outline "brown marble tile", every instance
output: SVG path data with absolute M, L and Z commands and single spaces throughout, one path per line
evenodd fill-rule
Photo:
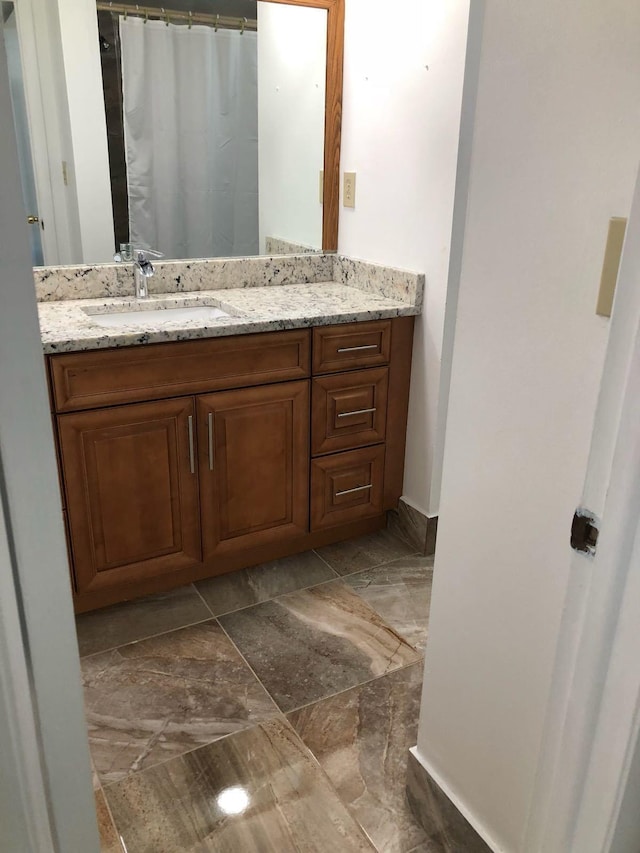
M 95 793 L 96 816 L 98 825 L 101 853 L 124 853 L 124 849 L 121 844 L 119 837 L 113 822 L 103 791 L 99 788 Z
M 318 555 L 310 551 L 196 583 L 198 590 L 215 616 L 230 612 L 271 599 L 283 594 L 335 579 L 336 575 Z
M 345 575 L 380 565 L 402 557 L 408 556 L 416 553 L 416 549 L 388 530 L 384 529 L 371 534 L 319 548 L 317 552 L 340 576 Z
M 427 839 L 425 843 L 431 845 L 419 848 L 419 853 L 472 853 L 492 853 L 489 847 L 429 775 L 413 754 L 409 754 L 406 787 L 408 802 L 417 820 L 423 828 Z
M 409 749 L 416 741 L 423 667 L 421 662 L 288 714 L 288 718 L 304 742 L 318 759 L 342 799 L 381 853 L 406 853 L 425 841 L 426 834 L 413 816 L 405 797 L 406 772 Z
M 135 775 L 107 789 L 107 796 L 119 831 L 129 853 L 278 853 L 370 853 L 374 849 L 342 803 L 311 754 L 285 720 L 272 720 Z
M 401 559 L 381 566 L 345 577 L 344 582 L 359 595 L 395 629 L 412 646 L 424 654 L 427 639 L 433 568 L 433 557 L 411 557 Z
M 107 652 L 85 658 L 81 661 L 85 693 L 85 705 L 90 747 L 96 769 L 103 784 L 113 782 L 128 774 L 176 756 L 278 714 L 274 704 L 215 620 L 212 620 Z
M 358 596 L 340 580 L 279 597 L 275 600 L 220 617 L 220 622 L 282 710 L 288 711 L 396 669 L 419 659 L 419 655 Z
M 79 615 L 76 620 L 80 656 L 92 654 L 209 619 L 211 614 L 193 586 L 189 585 L 168 592 L 150 596 L 88 613 Z

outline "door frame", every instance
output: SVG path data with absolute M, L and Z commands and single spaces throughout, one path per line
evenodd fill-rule
M 81 257 L 80 235 L 74 181 L 74 164 L 66 96 L 66 84 L 61 48 L 60 26 L 57 14 L 57 3 L 45 0 L 13 0 L 21 59 L 39 216 L 44 225 L 41 233 L 45 265 L 71 264 Z
M 27 229 L 21 197 L 16 139 L 12 120 L 0 122 L 0 261 L 2 284 L 2 309 L 0 313 L 0 399 L 10 402 L 0 412 L 0 703 L 0 754 L 9 756 L 0 767 L 2 783 L 0 810 L 14 806 L 8 823 L 26 843 L 18 848 L 30 853 L 97 852 L 99 847 L 72 603 L 56 461 Z M 0 115 L 11 116 L 10 94 L 4 43 L 0 37 Z M 8 831 L 3 819 L 0 831 Z
M 640 622 L 640 438 L 637 427 L 640 417 L 640 179 L 639 173 L 627 229 L 582 501 L 583 505 L 603 519 L 596 556 L 575 553 L 573 557 L 532 805 L 522 848 L 531 853 L 602 853 L 615 850 L 626 853 L 621 836 L 630 806 L 624 795 L 640 769 L 640 658 L 637 652 L 637 626 Z
M 38 733 L 29 681 L 29 671 L 20 619 L 19 603 L 12 570 L 10 545 L 3 512 L 0 512 L 0 753 L 3 757 L 3 769 L 12 783 L 4 785 L 0 771 L 0 785 L 2 792 L 0 803 L 0 846 L 9 845 L 15 850 L 44 851 L 54 849 L 38 743 Z

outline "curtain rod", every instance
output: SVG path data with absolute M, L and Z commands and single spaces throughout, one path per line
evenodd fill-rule
M 245 30 L 252 31 L 257 31 L 257 20 L 204 13 L 166 9 L 162 8 L 141 6 L 132 4 L 105 2 L 105 0 L 100 0 L 96 4 L 98 11 L 108 11 L 118 14 L 123 14 L 125 18 L 129 15 L 138 17 L 142 17 L 146 20 L 151 19 L 164 20 L 167 25 L 172 22 L 181 22 L 189 25 L 196 24 L 202 24 L 216 28 Z

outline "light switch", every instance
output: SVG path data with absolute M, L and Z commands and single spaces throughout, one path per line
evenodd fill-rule
M 615 291 L 627 222 L 627 218 L 617 217 L 612 217 L 609 222 L 609 228 L 601 277 L 596 313 L 601 316 L 610 317 L 611 315 Z
M 356 172 L 345 172 L 344 175 L 343 200 L 344 207 L 351 208 L 355 208 L 356 182 Z
M 319 175 L 319 203 L 322 204 L 324 203 L 324 170 L 320 170 Z

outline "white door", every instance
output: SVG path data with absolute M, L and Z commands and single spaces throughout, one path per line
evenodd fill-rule
M 600 532 L 594 555 L 576 553 L 573 563 L 557 657 L 530 834 L 524 849 L 539 853 L 637 853 L 640 848 L 640 589 L 640 176 L 627 229 L 583 495 L 583 504 L 599 521 Z

